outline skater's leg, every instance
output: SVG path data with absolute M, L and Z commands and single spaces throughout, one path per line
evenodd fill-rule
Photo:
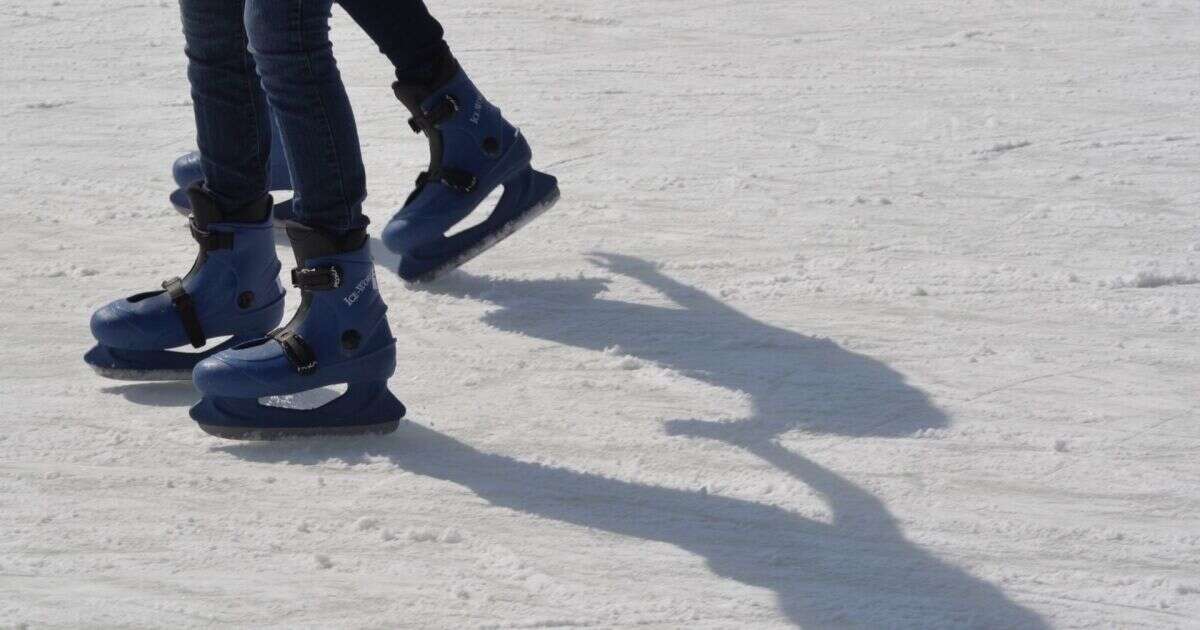
M 221 207 L 240 207 L 259 200 L 267 191 L 267 160 L 270 144 L 270 133 L 266 101 L 260 88 L 254 60 L 247 50 L 247 34 L 243 23 L 243 0 L 181 0 L 180 4 L 198 142 L 201 158 L 201 170 L 207 188 Z
M 262 339 L 232 348 L 199 362 L 192 377 L 204 397 L 190 412 L 205 431 L 222 437 L 245 439 L 320 434 L 376 433 L 394 430 L 405 409 L 387 389 L 387 380 L 395 371 L 395 343 L 386 319 L 386 307 L 378 291 L 365 228 L 367 221 L 359 209 L 366 190 L 353 116 L 331 50 L 328 34 L 331 0 L 247 0 L 246 21 L 250 44 L 280 129 L 296 187 L 296 223 L 290 223 L 287 230 L 297 261 L 291 280 L 301 291 L 303 301 L 290 322 Z M 340 384 L 348 386 L 343 395 L 315 409 L 303 410 L 274 407 L 262 400 Z
M 431 158 L 429 169 L 417 179 L 417 189 L 383 232 L 384 243 L 401 255 L 400 276 L 407 280 L 432 280 L 492 246 L 549 207 L 559 197 L 555 178 L 530 168 L 531 150 L 524 137 L 487 101 L 461 69 L 445 42 L 443 29 L 421 0 L 340 0 L 343 7 L 366 32 L 395 66 L 394 92 L 411 114 L 410 126 L 428 137 Z M 448 238 L 445 233 L 473 212 L 499 186 L 504 186 L 504 195 L 485 221 Z
M 271 140 L 271 144 L 268 168 L 268 186 L 271 191 L 284 193 L 284 198 L 276 198 L 273 213 L 277 222 L 292 219 L 290 192 L 292 188 L 290 176 L 279 133 L 274 122 L 273 116 L 268 116 Z M 169 198 L 174 207 L 185 216 L 191 213 L 190 201 L 187 195 L 187 190 L 192 183 L 204 181 L 200 152 L 196 150 L 180 156 L 172 165 L 172 176 L 178 188 L 170 194 Z M 261 84 L 256 82 L 257 89 L 261 91 Z
M 343 232 L 365 228 L 369 220 L 361 213 L 361 204 L 366 195 L 364 171 L 353 113 L 337 67 L 329 37 L 330 0 L 249 0 L 245 7 L 245 21 L 249 42 L 269 102 L 280 130 L 295 190 L 293 210 L 298 220 L 308 225 L 333 232 Z
M 439 59 L 446 55 L 448 51 L 442 26 L 430 13 L 422 0 L 340 0 L 339 4 L 369 36 L 394 66 L 397 79 L 411 83 L 427 83 L 435 77 Z
M 271 330 L 283 316 L 283 290 L 278 281 L 279 262 L 275 255 L 269 219 L 270 197 L 266 193 L 266 149 L 268 141 L 264 100 L 258 92 L 253 60 L 247 55 L 241 3 L 228 0 L 181 0 L 181 9 L 203 171 L 206 183 L 194 183 L 187 192 L 192 210 L 191 230 L 200 250 L 192 269 L 181 278 L 172 278 L 162 283 L 163 290 L 144 293 L 111 302 L 92 314 L 91 330 L 98 344 L 85 355 L 85 361 L 106 376 L 142 380 L 189 379 L 192 367 L 204 357 Z M 227 342 L 200 352 L 183 352 L 180 347 L 206 348 L 212 338 L 231 336 Z

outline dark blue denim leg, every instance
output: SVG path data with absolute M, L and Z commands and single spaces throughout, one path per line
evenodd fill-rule
M 368 221 L 361 211 L 361 205 L 366 196 L 365 177 L 354 116 L 337 67 L 329 37 L 329 22 L 332 0 L 246 0 L 244 18 L 251 51 L 281 134 L 295 190 L 294 209 L 298 219 L 308 225 L 334 231 L 343 231 L 365 227 Z
M 407 83 L 424 83 L 432 79 L 436 73 L 436 61 L 448 51 L 442 26 L 430 13 L 422 0 L 337 0 L 341 6 L 375 43 L 383 54 L 387 56 L 395 68 L 397 79 Z
M 221 206 L 237 208 L 260 199 L 267 191 L 266 173 L 270 136 L 266 102 L 259 83 L 254 61 L 247 51 L 247 38 L 243 15 L 243 0 L 179 0 L 188 60 L 188 75 L 194 107 L 198 145 L 202 156 L 201 167 L 208 187 Z

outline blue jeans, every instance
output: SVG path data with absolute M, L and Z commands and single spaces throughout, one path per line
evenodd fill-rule
M 399 80 L 412 83 L 421 83 L 432 79 L 438 59 L 448 53 L 442 26 L 429 12 L 422 0 L 338 0 L 339 4 L 375 43 L 393 65 Z
M 314 227 L 340 232 L 365 227 L 368 221 L 360 209 L 366 195 L 364 171 L 353 113 L 332 53 L 328 25 L 332 0 L 180 0 L 199 146 L 206 186 L 221 205 L 234 208 L 256 201 L 267 192 L 267 161 L 270 148 L 269 106 L 280 129 L 294 187 L 294 210 L 299 220 Z

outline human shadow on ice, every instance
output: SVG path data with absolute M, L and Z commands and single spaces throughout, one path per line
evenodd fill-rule
M 194 404 L 200 399 L 200 395 L 190 381 L 159 381 L 155 382 L 134 383 L 103 387 L 101 391 L 108 394 L 115 394 L 123 396 L 127 401 L 141 405 L 163 407 L 189 407 Z
M 498 329 L 595 350 L 618 346 L 622 351 L 723 388 L 745 392 L 754 408 L 750 417 L 735 422 L 675 421 L 666 424 L 670 434 L 717 440 L 745 449 L 819 493 L 832 516 L 827 521 L 806 518 L 778 507 L 728 497 L 618 480 L 487 453 L 413 422 L 388 439 L 225 445 L 219 449 L 252 461 L 313 464 L 332 459 L 364 464 L 385 456 L 401 469 L 464 486 L 491 504 L 558 521 L 675 546 L 701 556 L 715 575 L 774 592 L 787 619 L 802 627 L 1045 628 L 1038 615 L 1008 599 L 998 588 L 938 559 L 907 540 L 882 501 L 829 470 L 782 446 L 775 437 L 792 430 L 853 436 L 893 437 L 947 424 L 946 416 L 898 373 L 872 358 L 842 349 L 834 343 L 759 322 L 698 291 L 666 276 L 652 264 L 628 256 L 602 255 L 595 262 L 664 293 L 677 307 L 650 306 L 598 298 L 606 283 L 600 279 L 520 281 L 483 278 L 458 273 L 430 289 L 443 294 L 477 297 L 501 307 L 484 318 Z

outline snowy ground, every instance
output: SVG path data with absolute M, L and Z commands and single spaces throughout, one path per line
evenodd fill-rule
M 1038 2 L 571 0 L 433 1 L 465 66 L 533 140 L 537 162 L 563 179 L 564 201 L 549 215 L 431 291 L 414 291 L 381 273 L 403 356 L 391 386 L 410 407 L 410 422 L 389 438 L 261 444 L 230 444 L 202 434 L 186 416 L 192 386 L 106 382 L 83 366 L 89 312 L 108 299 L 150 288 L 189 265 L 193 245 L 167 200 L 170 160 L 193 145 L 176 6 L 172 2 L 17 0 L 0 9 L 0 566 L 0 627 L 605 627 L 1200 628 L 1200 7 L 1192 0 Z M 425 157 L 388 90 L 388 69 L 369 41 L 339 13 L 336 43 L 364 137 L 376 230 L 400 202 Z

